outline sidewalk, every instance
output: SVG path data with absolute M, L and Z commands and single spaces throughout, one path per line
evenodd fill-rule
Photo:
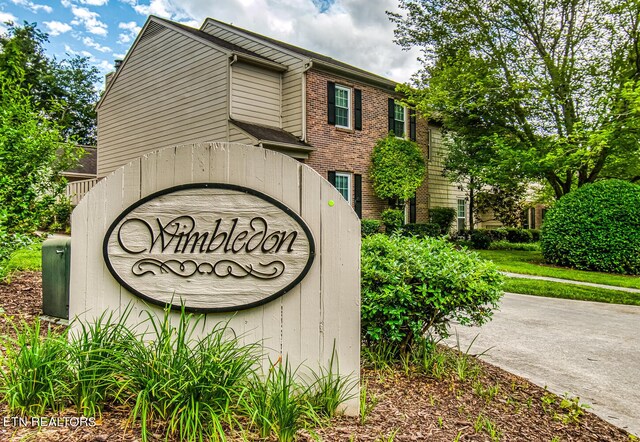
M 581 281 L 572 280 L 550 277 L 532 275 L 522 274 L 507 272 L 500 272 L 504 275 L 508 277 L 527 279 L 539 280 L 555 282 L 569 284 L 588 286 L 612 290 L 615 290 L 633 293 L 640 293 L 640 289 L 631 288 L 608 285 Z

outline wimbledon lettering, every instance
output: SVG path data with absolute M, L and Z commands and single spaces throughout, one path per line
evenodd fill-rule
M 129 254 L 152 253 L 171 253 L 175 254 L 196 253 L 212 253 L 220 250 L 231 254 L 259 252 L 264 253 L 279 253 L 282 249 L 291 254 L 298 235 L 297 231 L 270 230 L 267 220 L 261 217 L 255 217 L 250 220 L 247 228 L 238 227 L 239 218 L 234 218 L 227 222 L 221 218 L 216 219 L 211 228 L 203 231 L 199 230 L 194 218 L 190 216 L 179 216 L 165 223 L 158 217 L 153 225 L 141 218 L 131 218 L 124 221 L 119 227 L 117 237 L 120 247 Z M 136 236 L 136 246 L 128 244 L 126 239 L 132 236 L 126 233 L 128 228 L 137 225 L 142 225 L 145 238 L 140 247 L 140 238 Z

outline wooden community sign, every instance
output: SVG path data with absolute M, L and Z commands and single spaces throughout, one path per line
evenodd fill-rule
M 269 362 L 285 356 L 293 367 L 309 368 L 318 371 L 333 359 L 338 361 L 340 374 L 351 377 L 358 386 L 360 362 L 360 222 L 354 211 L 337 190 L 314 170 L 289 156 L 257 147 L 230 143 L 207 143 L 166 148 L 144 155 L 100 180 L 83 198 L 72 213 L 72 242 L 69 311 L 73 329 L 111 313 L 117 318 L 124 314 L 129 327 L 145 332 L 147 315 L 163 316 L 165 308 L 188 310 L 205 315 L 193 337 L 204 336 L 222 322 L 245 344 L 260 344 L 265 357 L 260 361 L 265 369 L 271 366 Z M 348 414 L 358 414 L 358 390 L 345 409 Z M 171 313 L 173 322 L 179 313 L 175 311 Z
M 312 265 L 315 253 L 315 243 L 309 227 L 294 211 L 279 201 L 259 191 L 241 186 L 218 183 L 196 183 L 169 188 L 143 198 L 124 211 L 110 226 L 104 238 L 104 259 L 112 275 L 132 293 L 152 303 L 201 312 L 221 312 L 251 308 L 273 300 L 287 292 L 304 278 Z

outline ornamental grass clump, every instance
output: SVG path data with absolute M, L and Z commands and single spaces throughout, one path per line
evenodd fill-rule
M 363 239 L 361 260 L 362 310 L 362 336 L 367 344 L 375 346 L 383 343 L 393 345 L 398 353 L 407 354 L 417 342 L 421 344 L 426 340 L 447 336 L 450 321 L 455 320 L 464 325 L 480 325 L 489 320 L 502 295 L 501 287 L 503 279 L 493 263 L 483 260 L 475 253 L 457 250 L 446 241 L 433 238 L 424 238 L 378 235 L 374 235 Z

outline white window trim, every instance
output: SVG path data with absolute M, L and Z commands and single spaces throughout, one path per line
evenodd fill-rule
M 467 214 L 467 210 L 466 199 L 460 198 L 458 199 L 457 200 L 457 208 L 456 206 L 457 220 L 456 227 L 459 229 L 460 220 L 462 219 L 465 226 L 466 228 Z M 460 212 L 460 201 L 464 202 L 463 203 L 464 212 L 461 217 Z
M 343 86 L 336 84 L 335 89 L 336 91 L 343 90 L 347 92 L 347 97 L 348 101 L 347 108 L 347 119 L 348 125 L 344 126 L 337 123 L 337 116 L 336 119 L 336 127 L 346 129 L 352 129 L 352 91 L 350 87 Z M 334 107 L 338 108 L 337 103 Z
M 347 178 L 348 188 L 348 196 L 347 201 L 350 205 L 352 202 L 352 195 L 353 191 L 352 186 L 352 174 L 347 172 L 336 172 L 336 183 L 338 177 L 345 177 Z
M 409 122 L 408 107 L 403 105 L 403 104 L 396 101 L 394 101 L 395 105 L 399 105 L 403 107 L 404 120 L 403 125 L 404 129 L 404 133 L 403 136 L 397 136 L 396 134 L 396 138 L 401 139 L 409 139 L 409 128 L 408 126 Z M 395 119 L 395 107 L 394 109 L 394 130 L 395 128 L 395 121 L 399 121 Z

